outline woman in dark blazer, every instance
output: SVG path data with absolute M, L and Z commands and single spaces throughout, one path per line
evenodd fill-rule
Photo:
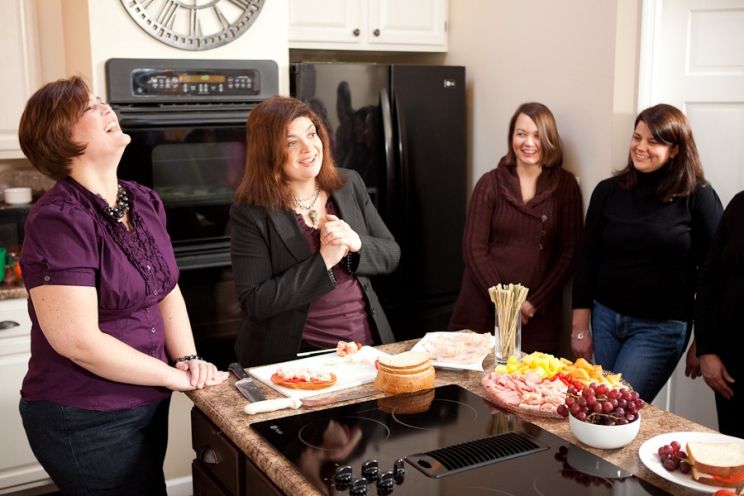
M 353 171 L 336 168 L 331 157 L 327 132 L 320 118 L 304 103 L 293 98 L 275 97 L 258 105 L 250 114 L 247 125 L 248 138 L 246 168 L 231 211 L 232 259 L 236 288 L 244 318 L 235 347 L 236 355 L 244 366 L 249 366 L 291 360 L 301 351 L 334 347 L 339 340 L 371 344 L 393 342 L 393 334 L 368 277 L 395 271 L 401 251 L 372 203 L 361 178 Z
M 740 192 L 728 204 L 713 239 L 705 262 L 700 271 L 696 302 L 695 326 L 694 331 L 696 338 L 688 353 L 688 366 L 685 373 L 693 378 L 701 374 L 706 383 L 715 393 L 719 432 L 744 439 L 744 428 L 740 417 L 744 404 L 744 366 L 741 356 L 744 345 L 744 324 L 741 317 L 741 310 L 744 305 L 744 192 Z M 699 370 L 694 362 L 694 353 L 699 356 Z

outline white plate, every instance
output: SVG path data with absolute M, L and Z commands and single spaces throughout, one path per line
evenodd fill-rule
M 480 334 L 469 331 L 464 332 L 452 331 L 446 331 L 444 332 L 429 332 L 420 340 L 416 344 L 411 351 L 418 352 L 430 357 L 434 366 L 438 368 L 443 368 L 460 370 L 484 371 L 482 364 L 485 357 L 492 352 L 494 344 L 494 336 L 489 334 Z M 460 346 L 463 352 L 467 357 L 469 361 L 457 360 L 447 360 L 446 358 L 434 356 L 427 349 L 431 347 L 439 347 L 444 343 L 451 349 Z M 470 340 L 477 342 L 478 339 L 488 344 L 488 346 L 473 347 L 466 344 Z
M 649 439 L 643 443 L 639 449 L 639 455 L 641 460 L 648 469 L 665 479 L 680 485 L 707 493 L 713 493 L 720 489 L 732 489 L 712 486 L 699 483 L 693 480 L 690 474 L 683 474 L 679 471 L 669 472 L 661 464 L 658 454 L 658 448 L 669 444 L 673 441 L 678 441 L 684 451 L 687 441 L 696 441 L 720 443 L 732 443 L 744 446 L 744 439 L 724 435 L 716 433 L 698 432 L 675 432 L 658 435 Z
M 321 355 L 317 355 L 292 361 L 256 367 L 247 370 L 249 374 L 280 393 L 288 397 L 301 398 L 328 393 L 369 383 L 375 380 L 377 372 L 374 362 L 381 356 L 386 356 L 386 353 L 370 346 L 363 346 L 357 353 L 343 357 L 338 356 L 335 352 Z M 333 372 L 337 377 L 337 381 L 334 385 L 327 388 L 316 390 L 306 390 L 286 388 L 275 384 L 271 381 L 271 376 L 280 366 L 288 369 L 301 368 L 309 368 L 315 370 L 323 370 Z

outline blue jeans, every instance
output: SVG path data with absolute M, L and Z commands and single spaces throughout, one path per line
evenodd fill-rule
M 168 435 L 168 413 L 170 397 L 159 402 L 136 408 L 104 412 L 73 408 L 46 401 L 28 401 L 21 399 L 19 407 L 26 433 L 34 454 L 63 494 L 67 496 L 95 496 L 167 495 L 163 467 Z
M 687 326 L 686 322 L 669 320 L 663 321 L 641 319 L 620 314 L 594 301 L 592 312 L 592 330 L 595 359 L 606 370 L 622 373 L 623 378 L 638 392 L 641 398 L 648 402 L 652 401 L 672 374 L 685 349 Z

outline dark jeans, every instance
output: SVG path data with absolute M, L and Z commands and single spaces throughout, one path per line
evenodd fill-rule
M 26 433 L 32 449 L 36 457 L 65 496 L 97 496 L 166 495 L 163 465 L 168 440 L 168 414 L 170 397 L 159 402 L 137 408 L 104 412 L 73 408 L 46 401 L 28 401 L 21 399 L 19 407 Z
M 629 382 L 644 401 L 651 402 L 662 388 L 673 372 L 685 349 L 687 334 L 687 326 L 685 322 L 671 320 L 661 321 L 641 319 L 620 314 L 594 301 L 592 313 L 592 330 L 595 359 L 606 370 L 622 373 L 622 377 Z

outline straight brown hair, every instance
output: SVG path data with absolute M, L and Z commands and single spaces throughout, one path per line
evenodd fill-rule
M 24 154 L 35 168 L 45 175 L 55 180 L 64 179 L 69 173 L 69 167 L 73 158 L 82 155 L 85 151 L 87 145 L 74 142 L 71 138 L 72 128 L 84 113 L 90 99 L 90 89 L 83 79 L 77 76 L 66 79 L 61 79 L 47 84 L 38 90 L 29 98 L 20 120 L 18 135 L 21 148 Z
M 293 204 L 293 195 L 285 180 L 283 168 L 288 156 L 287 149 L 287 133 L 290 124 L 299 117 L 306 117 L 312 121 L 323 146 L 323 159 L 319 173 L 316 179 L 320 188 L 328 193 L 332 192 L 342 187 L 344 182 L 334 163 L 329 144 L 328 131 L 319 116 L 305 103 L 294 98 L 276 96 L 259 104 L 251 111 L 247 120 L 247 144 L 246 163 L 244 173 L 236 192 L 236 202 L 261 206 L 271 210 L 291 209 Z
M 516 166 L 517 162 L 515 153 L 512 144 L 513 137 L 515 130 L 516 122 L 520 114 L 528 116 L 537 125 L 542 151 L 542 167 L 562 167 L 563 153 L 555 119 L 551 111 L 543 104 L 536 102 L 528 102 L 520 105 L 513 115 L 510 121 L 507 141 L 508 143 L 506 159 L 506 165 L 512 166 Z
M 690 124 L 686 116 L 676 107 L 666 104 L 658 104 L 642 111 L 637 117 L 634 124 L 634 131 L 640 121 L 645 123 L 654 138 L 659 142 L 671 147 L 678 146 L 678 154 L 662 166 L 663 174 L 657 190 L 657 196 L 664 201 L 668 202 L 674 198 L 687 196 L 694 192 L 697 181 L 705 182 L 704 173 Z M 625 189 L 630 189 L 637 183 L 639 174 L 633 165 L 632 158 L 629 151 L 627 166 L 616 174 L 619 178 L 619 185 Z

